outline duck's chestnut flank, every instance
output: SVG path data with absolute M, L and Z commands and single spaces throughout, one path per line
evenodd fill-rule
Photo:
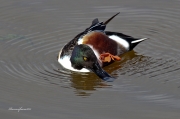
M 83 44 L 88 44 L 92 46 L 93 46 L 93 48 L 97 50 L 99 54 L 102 54 L 108 52 L 112 54 L 112 55 L 116 55 L 117 54 L 117 50 L 118 46 L 117 42 L 116 42 L 112 40 L 107 36 L 104 33 L 100 32 L 93 32 L 89 33 L 83 37 L 84 41 L 83 39 Z

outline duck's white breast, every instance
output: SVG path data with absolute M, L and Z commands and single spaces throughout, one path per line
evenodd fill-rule
M 80 72 L 90 72 L 90 70 L 83 68 L 80 70 L 75 69 L 71 66 L 70 57 L 71 56 L 64 56 L 60 58 L 60 55 L 61 51 L 60 51 L 58 59 L 58 62 L 65 68 L 73 71 Z

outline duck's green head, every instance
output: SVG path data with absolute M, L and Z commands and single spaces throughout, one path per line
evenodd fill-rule
M 70 60 L 73 68 L 80 70 L 83 68 L 84 68 L 88 69 L 92 71 L 98 76 L 102 79 L 106 81 L 112 81 L 115 79 L 113 78 L 101 68 L 99 64 L 96 56 L 91 48 L 87 45 L 82 44 L 80 45 L 76 45 L 73 50 L 72 53 Z

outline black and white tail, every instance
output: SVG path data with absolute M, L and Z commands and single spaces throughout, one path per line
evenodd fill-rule
M 149 38 L 143 38 L 139 39 L 134 39 L 133 41 L 133 38 L 131 42 L 130 40 L 130 50 L 131 50 L 137 45 L 141 42 L 148 39 Z
M 133 49 L 133 48 L 141 42 L 149 38 L 135 38 L 131 36 L 130 36 L 120 33 L 115 32 L 105 31 L 105 34 L 110 38 L 113 40 L 114 40 L 120 44 L 126 49 L 129 51 Z

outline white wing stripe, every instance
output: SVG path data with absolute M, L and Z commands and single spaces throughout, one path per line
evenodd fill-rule
M 131 42 L 131 43 L 135 43 L 143 41 L 147 39 L 148 38 L 141 38 L 143 39 L 136 40 Z
M 119 44 L 121 45 L 128 50 L 129 50 L 129 46 L 130 47 L 128 42 L 125 40 L 115 35 L 110 35 L 112 36 L 107 36 L 110 38 L 115 41 Z

